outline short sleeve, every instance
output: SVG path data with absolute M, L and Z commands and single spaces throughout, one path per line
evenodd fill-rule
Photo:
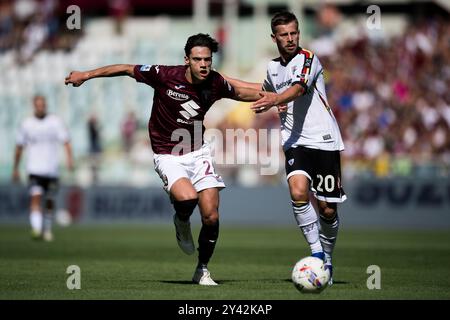
M 159 82 L 160 76 L 160 66 L 158 65 L 135 65 L 134 70 L 134 76 L 137 82 L 140 82 L 145 83 L 153 87 Z
M 318 59 L 312 52 L 308 50 L 302 49 L 301 53 L 303 58 L 300 61 L 299 65 L 294 65 L 292 68 L 292 85 L 299 84 L 304 87 L 306 92 L 314 83 L 317 76 L 317 73 L 321 71 L 319 67 Z
M 66 127 L 62 121 L 58 118 L 56 118 L 57 135 L 58 139 L 61 143 L 65 143 L 70 141 L 70 138 L 69 133 Z
M 272 92 L 276 92 L 276 91 L 271 78 L 270 76 L 269 69 L 267 69 L 267 75 L 265 80 L 264 81 L 263 86 L 263 90 L 266 91 Z

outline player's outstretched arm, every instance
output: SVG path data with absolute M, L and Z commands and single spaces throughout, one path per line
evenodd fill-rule
M 264 92 L 260 90 L 255 89 L 246 87 L 233 86 L 236 95 L 235 95 L 234 99 L 239 101 L 252 102 L 259 100 L 263 95 L 277 95 L 274 93 L 268 92 Z
M 118 64 L 114 65 L 110 65 L 87 71 L 82 72 L 78 71 L 72 71 L 65 79 L 65 85 L 71 84 L 75 87 L 82 85 L 86 81 L 90 79 L 101 77 L 129 76 L 134 78 L 134 65 L 126 64 Z
M 300 96 L 304 93 L 304 88 L 299 84 L 294 84 L 294 85 L 280 94 L 275 94 L 266 92 L 262 92 L 261 95 L 262 97 L 257 101 L 251 105 L 251 109 L 258 113 L 266 111 L 274 106 L 279 106 L 284 105 L 294 100 Z
M 249 102 L 258 101 L 261 97 L 262 87 L 262 83 L 253 83 L 241 80 L 228 77 L 229 76 L 222 75 L 225 80 L 233 87 L 236 94 L 234 98 L 236 100 Z
M 254 83 L 241 80 L 229 77 L 225 75 L 221 74 L 224 79 L 228 82 L 235 88 L 249 88 L 254 90 L 261 91 L 262 89 L 262 84 L 260 83 Z

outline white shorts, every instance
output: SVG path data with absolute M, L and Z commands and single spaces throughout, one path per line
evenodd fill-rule
M 179 178 L 188 178 L 191 182 L 197 192 L 210 188 L 217 188 L 222 189 L 226 187 L 221 176 L 216 173 L 214 167 L 209 145 L 206 142 L 200 149 L 180 156 L 176 156 L 168 154 L 155 154 L 154 157 L 155 170 L 159 175 L 164 184 L 163 188 L 169 193 L 172 186 Z

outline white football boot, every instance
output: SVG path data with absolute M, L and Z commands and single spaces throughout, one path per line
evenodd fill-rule
M 207 269 L 201 268 L 196 268 L 195 272 L 192 279 L 193 282 L 199 284 L 199 285 L 212 286 L 218 285 L 211 277 L 210 273 Z
M 333 268 L 331 259 L 331 255 L 327 254 L 326 253 L 325 258 L 324 269 L 329 271 L 330 275 L 330 278 L 328 282 L 328 286 L 332 286 L 333 284 Z
M 176 230 L 176 238 L 179 246 L 181 250 L 185 253 L 189 255 L 192 255 L 195 251 L 195 246 L 193 240 L 189 221 L 180 221 L 175 213 L 173 219 Z

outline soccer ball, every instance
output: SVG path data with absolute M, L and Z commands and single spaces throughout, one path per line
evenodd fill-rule
M 330 278 L 330 274 L 329 270 L 325 270 L 324 264 L 323 260 L 311 256 L 303 258 L 296 263 L 292 271 L 292 280 L 295 287 L 300 291 L 304 293 L 319 293 L 327 287 Z

